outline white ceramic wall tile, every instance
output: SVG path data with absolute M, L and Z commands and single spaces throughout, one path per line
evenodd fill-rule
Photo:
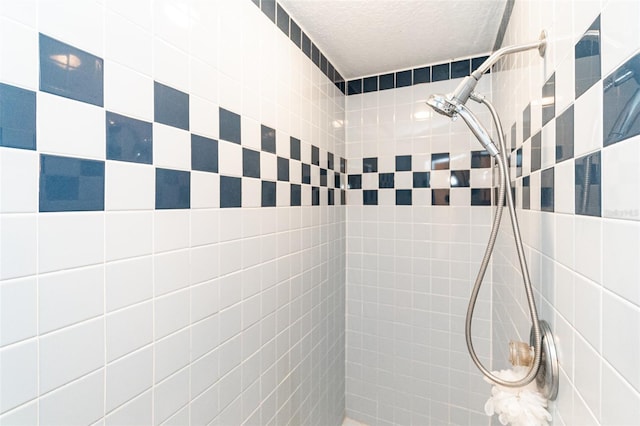
M 154 166 L 181 170 L 190 170 L 191 166 L 191 141 L 189 133 L 183 130 L 158 123 L 153 123 L 153 162 Z
M 12 20 L 4 18 L 0 18 L 0 54 L 3 59 L 2 64 L 0 64 L 0 80 L 4 82 L 28 89 L 35 90 L 38 88 L 38 36 L 35 30 Z
M 150 31 L 152 27 L 152 3 L 143 2 L 131 4 L 125 0 L 106 0 L 105 4 L 108 10 L 111 10 L 123 16 L 144 29 Z
M 148 122 L 153 122 L 153 93 L 154 87 L 153 82 L 148 73 L 146 75 L 122 65 L 117 62 L 106 60 L 104 76 L 104 106 L 108 111 L 131 117 Z
M 107 366 L 106 371 L 106 389 L 105 410 L 109 412 L 135 397 L 151 387 L 153 382 L 153 351 L 151 347 L 146 347 Z
M 105 273 L 105 302 L 106 311 L 110 312 L 137 302 L 140 302 L 151 298 L 153 294 L 153 261 L 151 256 L 147 256 L 118 262 L 111 262 L 106 264 Z
M 35 152 L 17 149 L 2 149 L 0 153 L 0 212 L 6 213 L 13 212 L 36 212 L 38 209 L 38 186 L 39 164 L 39 157 Z
M 152 391 L 148 391 L 131 400 L 116 410 L 108 414 L 105 418 L 105 424 L 109 426 L 118 426 L 129 422 L 132 424 L 152 424 Z
M 189 303 L 190 299 L 188 290 L 182 290 L 156 299 L 154 305 L 154 338 L 159 339 L 181 329 L 189 324 Z
M 98 266 L 48 274 L 40 276 L 38 282 L 38 305 L 39 333 L 45 333 L 102 315 L 104 311 L 104 296 L 105 292 L 104 283 L 104 266 Z
M 159 210 L 154 213 L 154 252 L 158 253 L 185 248 L 189 246 L 189 234 L 190 216 L 189 211 L 180 209 L 178 210 Z
M 104 216 L 94 212 L 84 213 L 63 214 L 53 213 L 39 216 L 38 253 L 38 271 L 42 273 L 70 268 L 97 264 L 104 261 Z
M 0 395 L 0 413 L 3 413 L 32 399 L 37 396 L 38 383 L 37 372 L 37 344 L 35 340 L 29 340 L 29 341 L 8 347 L 0 350 L 0 372 L 3 378 Z
M 39 342 L 39 392 L 43 394 L 97 369 L 104 365 L 105 344 L 104 335 L 104 320 L 100 318 L 61 330 L 42 337 Z
M 37 261 L 37 215 L 0 215 L 0 230 L 2 231 L 3 237 L 0 243 L 0 279 L 8 279 L 32 275 L 36 273 Z
M 154 425 L 160 424 L 188 402 L 189 396 L 189 376 L 188 369 L 184 369 L 156 386 L 156 390 L 154 394 Z
M 106 361 L 110 362 L 150 343 L 153 337 L 153 323 L 152 319 L 153 305 L 150 301 L 141 304 L 135 305 L 107 315 L 106 320 Z
M 99 2 L 91 0 L 79 3 L 73 0 L 59 0 L 54 2 L 46 1 L 38 1 L 38 27 L 39 31 L 49 36 L 87 51 L 98 56 L 103 56 L 104 48 L 104 30 L 103 7 Z M 77 19 L 80 15 L 83 19 Z
M 152 210 L 155 205 L 155 170 L 147 165 L 115 161 L 107 161 L 105 169 L 105 209 L 110 210 Z
M 112 65 L 116 63 L 136 71 L 145 76 L 152 76 L 152 69 L 153 39 L 151 33 L 123 16 L 120 12 L 118 13 L 107 12 L 105 21 L 106 31 L 105 56 L 108 65 Z M 105 67 L 105 83 L 107 82 L 108 68 Z M 146 100 L 151 102 L 152 98 L 143 98 L 142 101 Z M 132 11 L 137 7 L 131 7 Z M 109 96 L 106 91 L 104 95 Z
M 602 128 L 602 118 L 603 114 L 602 109 L 602 95 L 603 97 L 602 83 L 597 83 L 576 100 L 574 112 L 574 121 L 579 124 L 574 126 L 574 153 L 576 157 L 602 148 L 602 141 L 603 137 Z
M 603 168 L 602 173 L 602 213 L 605 217 L 639 221 L 640 217 L 640 193 L 637 189 L 637 183 L 640 179 L 640 170 L 637 166 L 640 156 L 640 137 L 635 137 L 608 147 L 602 151 Z
M 189 252 L 185 250 L 158 255 L 155 257 L 154 268 L 154 276 L 155 280 L 154 291 L 154 295 L 158 296 L 184 287 L 189 284 Z
M 37 282 L 35 277 L 6 281 L 0 284 L 0 346 L 2 346 L 22 340 L 36 335 L 37 325 Z
M 167 377 L 185 366 L 189 363 L 190 339 L 190 331 L 185 329 L 167 337 L 156 341 L 154 348 L 154 383 L 158 383 Z
M 72 383 L 41 398 L 39 405 L 39 421 L 45 424 L 91 424 L 101 418 L 104 414 L 104 370 L 100 370 L 96 372 Z
M 233 176 L 242 176 L 242 172 L 243 168 L 242 164 L 242 147 L 237 144 L 221 140 L 219 143 L 219 158 L 223 158 L 226 160 L 219 163 L 219 171 L 220 175 Z
M 46 153 L 96 159 L 105 159 L 105 114 L 103 109 L 92 105 L 38 91 L 37 98 L 37 141 L 38 149 Z
M 156 38 L 153 43 L 153 76 L 155 80 L 180 91 L 187 92 L 189 87 L 189 79 L 188 56 L 186 53 L 163 41 Z
M 153 212 L 131 212 L 110 212 L 105 215 L 105 256 L 107 261 L 123 259 L 152 253 L 153 233 Z
M 217 139 L 219 132 L 218 109 L 216 104 L 206 99 L 195 96 L 190 96 L 189 101 L 190 105 L 189 109 L 190 129 L 193 133 L 207 137 Z

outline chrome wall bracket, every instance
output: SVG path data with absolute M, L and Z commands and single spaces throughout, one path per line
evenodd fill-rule
M 559 385 L 559 369 L 558 356 L 555 343 L 551 329 L 549 325 L 546 321 L 540 319 L 539 324 L 542 335 L 541 356 L 540 366 L 535 380 L 538 390 L 543 396 L 549 400 L 555 400 L 557 396 Z M 530 344 L 534 346 L 534 334 L 532 328 L 530 334 Z

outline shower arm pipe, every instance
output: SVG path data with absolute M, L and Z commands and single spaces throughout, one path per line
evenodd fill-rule
M 511 195 L 511 187 L 507 174 L 506 149 L 501 122 L 493 105 L 482 96 L 474 93 L 471 97 L 476 101 L 484 104 L 490 111 L 497 131 L 501 153 L 495 157 L 500 175 L 499 194 L 491 234 L 471 295 L 467 312 L 465 332 L 466 342 L 473 362 L 490 381 L 506 387 L 519 387 L 527 385 L 536 378 L 541 363 L 542 347 L 542 336 L 534 297 L 525 257 L 515 209 Z M 478 357 L 473 346 L 471 328 L 473 313 L 480 288 L 496 241 L 503 208 L 503 201 L 506 196 L 519 260 L 527 298 L 528 306 L 531 318 L 534 341 L 534 362 L 525 377 L 516 381 L 510 381 L 499 378 L 489 371 L 482 363 Z
M 546 49 L 546 31 L 542 30 L 538 41 L 520 45 L 509 46 L 499 49 L 488 57 L 471 75 L 464 78 L 451 95 L 451 98 L 462 104 L 466 104 L 469 98 L 474 91 L 477 84 L 481 77 L 501 58 L 506 55 L 525 51 L 533 49 L 538 49 L 540 56 L 544 56 Z

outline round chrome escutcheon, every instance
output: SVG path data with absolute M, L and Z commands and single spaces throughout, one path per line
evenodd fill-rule
M 542 336 L 542 350 L 540 367 L 535 380 L 539 391 L 543 396 L 549 400 L 555 400 L 557 396 L 559 384 L 559 369 L 558 358 L 555 343 L 551 329 L 548 323 L 541 319 L 539 322 Z M 534 345 L 533 327 L 530 333 L 530 345 Z

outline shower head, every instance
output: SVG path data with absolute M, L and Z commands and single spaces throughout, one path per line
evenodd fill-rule
M 472 112 L 463 104 L 454 100 L 451 94 L 447 96 L 439 94 L 434 94 L 429 97 L 427 104 L 433 108 L 436 112 L 449 117 L 455 119 L 460 115 L 472 132 L 492 157 L 498 155 L 499 151 L 489 135 L 486 129 Z

